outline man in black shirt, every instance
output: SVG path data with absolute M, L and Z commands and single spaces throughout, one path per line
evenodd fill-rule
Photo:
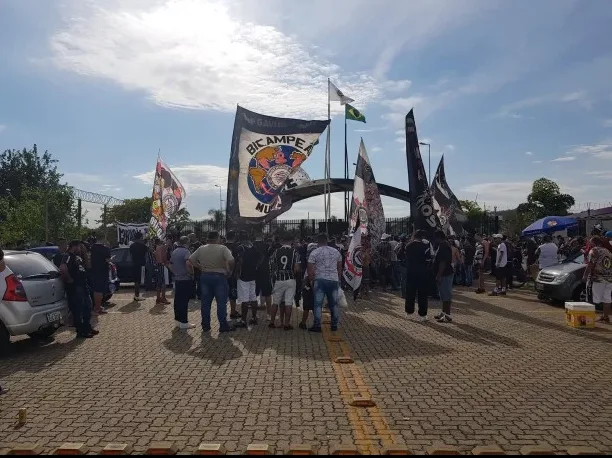
M 249 241 L 249 236 L 245 231 L 241 231 L 239 238 L 240 243 L 237 249 L 236 269 L 237 275 L 237 303 L 241 305 L 241 319 L 237 324 L 238 327 L 247 327 L 248 311 L 250 307 L 252 311 L 252 318 L 249 323 L 255 325 L 258 323 L 257 318 L 257 305 L 256 282 L 257 274 L 259 266 L 262 261 L 262 255 L 258 249 Z
M 67 243 L 66 239 L 62 238 L 61 238 L 57 240 L 57 245 L 59 249 L 58 253 L 57 253 L 52 257 L 52 261 L 57 268 L 59 269 L 60 266 L 62 262 L 63 257 L 67 250 Z
M 81 241 L 76 240 L 70 242 L 67 253 L 63 258 L 60 270 L 66 284 L 66 290 L 69 303 L 77 333 L 77 337 L 82 338 L 90 338 L 98 334 L 98 331 L 94 330 L 91 325 L 91 301 L 87 285 L 87 274 L 84 261 L 85 253 L 83 253 L 84 246 Z
M 472 236 L 468 237 L 470 238 L 466 238 L 463 247 L 464 255 L 465 277 L 465 286 L 472 287 L 473 281 L 473 267 L 476 250 L 475 246 L 475 242 Z
M 405 261 L 406 277 L 405 275 L 406 287 L 405 312 L 410 316 L 415 312 L 415 300 L 418 295 L 418 313 L 420 321 L 426 321 L 428 309 L 429 271 L 429 244 L 423 241 L 424 234 L 424 230 L 415 230 L 413 240 L 408 243 L 402 251 Z
M 440 323 L 449 323 L 452 321 L 451 316 L 452 290 L 453 286 L 454 272 L 452 262 L 452 249 L 446 238 L 446 235 L 441 231 L 436 231 L 434 235 L 434 239 L 438 247 L 434 261 L 433 270 L 438 287 L 440 298 L 442 302 L 442 312 L 435 317 Z
M 270 313 L 270 319 L 269 328 L 275 328 L 275 321 L 278 308 L 280 305 L 280 317 L 281 323 L 286 331 L 294 329 L 290 324 L 292 308 L 296 290 L 296 278 L 299 274 L 300 270 L 300 264 L 299 255 L 296 250 L 292 247 L 293 237 L 289 234 L 283 235 L 283 244 L 272 253 L 270 260 L 270 270 L 274 284 L 272 294 L 272 305 Z
M 142 270 L 146 263 L 146 255 L 149 248 L 142 242 L 142 233 L 136 232 L 133 243 L 130 245 L 129 249 L 132 260 L 132 274 L 134 282 L 134 301 L 139 301 L 144 300 L 144 297 L 140 297 L 140 293 Z
M 111 256 L 110 250 L 105 244 L 104 235 L 101 241 L 96 241 L 91 248 L 91 282 L 94 295 L 94 313 L 99 314 L 103 314 L 107 313 L 102 306 L 104 294 L 108 291 L 109 277 L 109 263 Z
M 237 280 L 236 271 L 235 269 L 228 278 L 228 284 L 229 292 L 228 296 L 230 304 L 230 319 L 236 319 L 241 317 L 241 313 L 237 312 Z M 225 245 L 231 252 L 235 260 L 237 256 L 238 243 L 235 241 L 236 235 L 234 231 L 230 231 L 227 233 L 227 237 Z
M 255 248 L 259 251 L 261 259 L 257 270 L 256 285 L 256 295 L 263 299 L 262 306 L 265 301 L 266 310 L 269 317 L 272 306 L 272 286 L 270 268 L 270 257 L 273 250 L 274 242 L 269 239 L 264 240 L 256 240 L 254 244 Z

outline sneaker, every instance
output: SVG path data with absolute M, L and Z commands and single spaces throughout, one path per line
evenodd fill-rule
M 108 314 L 108 312 L 105 308 L 101 308 L 100 310 L 94 312 L 94 313 L 99 315 Z
M 308 329 L 306 324 L 301 322 L 300 322 L 299 326 L 298 324 L 299 329 L 306 330 Z
M 7 388 L 0 387 L 0 395 L 3 395 L 8 393 L 9 391 L 9 389 Z
M 412 313 L 406 313 L 407 317 L 409 320 L 413 320 L 414 318 L 414 312 Z
M 99 335 L 100 331 L 93 329 L 92 328 L 89 332 L 90 334 L 95 336 L 98 335 Z
M 233 312 L 230 314 L 230 318 L 233 319 L 239 319 L 241 318 L 241 314 L 237 312 Z
M 426 316 L 418 316 L 417 321 L 422 322 L 426 322 L 428 321 L 428 317 Z
M 314 327 L 314 326 L 310 328 L 309 327 L 308 331 L 314 333 L 320 333 L 322 332 L 321 327 Z
M 446 315 L 442 312 L 440 313 L 434 317 L 437 321 L 438 320 L 445 316 Z
M 444 314 L 443 315 L 440 319 L 436 320 L 440 323 L 450 323 L 452 322 L 452 318 L 448 315 Z
M 76 338 L 93 338 L 94 336 L 94 335 L 87 333 L 89 334 L 77 334 Z
M 196 327 L 195 325 L 188 323 L 180 323 L 179 328 L 184 330 L 188 329 L 192 329 Z

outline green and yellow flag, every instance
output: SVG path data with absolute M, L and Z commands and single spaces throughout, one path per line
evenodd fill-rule
M 364 115 L 357 109 L 349 104 L 345 104 L 345 118 L 348 120 L 352 120 L 361 122 L 366 123 L 366 119 Z

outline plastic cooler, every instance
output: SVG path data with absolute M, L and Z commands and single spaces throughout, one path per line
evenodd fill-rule
M 567 325 L 575 328 L 579 328 L 583 327 L 587 328 L 591 328 L 595 327 L 596 313 L 595 306 L 591 304 L 583 302 L 565 302 L 566 320 Z

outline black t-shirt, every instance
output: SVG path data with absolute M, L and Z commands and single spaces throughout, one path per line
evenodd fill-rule
M 146 262 L 146 254 L 149 248 L 145 244 L 139 241 L 135 241 L 130 245 L 129 250 L 132 258 L 133 266 L 144 266 Z
M 271 272 L 275 281 L 281 281 L 295 279 L 295 266 L 299 261 L 299 256 L 297 252 L 294 248 L 287 246 L 282 246 L 275 250 L 271 258 Z
M 68 269 L 68 273 L 73 280 L 73 283 L 69 284 L 68 287 L 83 286 L 83 287 L 87 285 L 87 273 L 85 268 L 84 261 L 80 256 L 71 253 L 67 253 L 62 259 L 62 263 L 65 263 Z
M 52 258 L 52 262 L 53 262 L 55 266 L 59 268 L 62 263 L 63 258 L 65 253 L 61 252 L 57 252 Z
M 467 265 L 472 265 L 474 260 L 475 254 L 475 248 L 473 244 L 469 242 L 466 242 L 464 246 L 464 263 Z
M 445 243 L 440 244 L 434 260 L 434 275 L 438 275 L 440 263 L 444 263 L 445 267 L 442 273 L 442 276 L 452 275 L 454 271 L 452 264 L 452 250 L 450 245 L 446 241 Z
M 257 271 L 264 258 L 261 253 L 252 243 L 248 242 L 240 245 L 237 250 L 237 257 L 241 262 L 241 269 L 239 279 L 246 282 L 251 281 L 255 281 L 257 277 Z
M 272 245 L 266 242 L 262 241 L 255 241 L 254 246 L 258 251 L 260 253 L 261 259 L 258 269 L 261 273 L 265 273 L 269 272 L 269 262 L 272 254 L 276 248 L 282 246 L 276 244 Z
M 421 272 L 426 271 L 429 267 L 428 261 L 429 255 L 428 251 L 430 245 L 418 240 L 413 240 L 406 245 L 404 250 L 406 267 L 408 272 Z
M 91 270 L 93 274 L 99 274 L 108 275 L 108 264 L 107 260 L 111 257 L 110 249 L 101 243 L 97 243 L 92 246 L 91 251 Z

